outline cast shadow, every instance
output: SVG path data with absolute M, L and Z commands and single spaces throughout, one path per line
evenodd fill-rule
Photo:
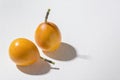
M 17 66 L 17 67 L 21 72 L 32 75 L 41 75 L 45 74 L 49 72 L 51 67 L 50 66 L 48 63 L 42 60 L 39 60 L 33 64 L 29 66 Z
M 64 61 L 68 61 L 72 60 L 77 57 L 77 55 L 76 51 L 74 47 L 66 43 L 62 42 L 60 46 L 56 51 L 52 52 L 44 52 L 45 55 L 56 60 Z

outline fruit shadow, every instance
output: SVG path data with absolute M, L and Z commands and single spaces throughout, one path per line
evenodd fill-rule
M 69 61 L 74 59 L 78 56 L 77 55 L 76 51 L 74 47 L 67 43 L 62 42 L 60 46 L 56 51 L 52 52 L 44 52 L 45 55 L 53 59 L 63 61 Z
M 49 64 L 46 62 L 40 59 L 41 60 L 39 60 L 33 64 L 29 66 L 20 66 L 16 65 L 19 70 L 24 73 L 32 75 L 41 75 L 45 74 L 49 72 L 51 68 Z

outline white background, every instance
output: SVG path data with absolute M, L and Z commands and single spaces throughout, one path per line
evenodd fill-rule
M 0 0 L 0 80 L 120 80 L 120 0 Z M 47 58 L 56 62 L 56 64 L 54 65 L 49 64 L 45 62 L 44 61 L 41 65 L 40 63 L 36 63 L 30 66 L 26 67 L 18 67 L 13 63 L 9 57 L 8 50 L 10 44 L 12 40 L 13 40 L 20 37 L 24 37 L 34 42 L 35 44 L 34 38 L 34 34 L 36 27 L 37 29 L 38 24 L 44 21 L 44 17 L 48 8 L 52 9 L 51 10 L 48 20 L 55 23 L 59 28 L 61 32 L 62 36 L 62 43 L 59 49 L 55 52 L 53 53 L 56 55 L 46 55 L 42 52 L 40 48 L 39 49 L 42 56 Z

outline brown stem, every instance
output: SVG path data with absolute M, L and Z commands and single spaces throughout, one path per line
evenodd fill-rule
M 42 57 L 40 57 L 41 59 L 49 63 L 54 64 L 56 63 L 52 61 Z
M 48 10 L 45 17 L 45 24 L 47 21 L 50 10 L 49 8 Z

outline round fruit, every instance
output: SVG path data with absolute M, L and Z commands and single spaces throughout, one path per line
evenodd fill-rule
M 17 65 L 26 66 L 31 64 L 37 61 L 39 54 L 39 52 L 37 48 L 32 41 L 29 40 L 24 38 L 18 38 L 16 39 L 10 44 L 9 49 L 9 53 L 10 57 L 16 64 Z
M 50 63 L 55 64 L 55 63 L 49 60 L 44 58 L 39 55 L 39 52 L 35 44 L 31 41 L 27 39 L 23 38 L 16 38 L 18 39 L 13 40 L 9 47 L 9 53 L 10 57 L 16 64 L 17 65 L 23 66 L 27 66 L 32 64 L 37 61 L 37 60 L 41 58 L 41 59 Z
M 60 46 L 61 40 L 61 36 L 60 32 L 58 28 L 55 24 L 51 22 L 47 22 L 48 15 L 49 15 L 50 10 L 49 8 L 45 18 L 45 22 L 42 23 L 38 25 L 38 26 L 35 32 L 35 40 L 39 47 L 41 47 L 43 51 L 48 52 L 54 51 L 55 50 Z

